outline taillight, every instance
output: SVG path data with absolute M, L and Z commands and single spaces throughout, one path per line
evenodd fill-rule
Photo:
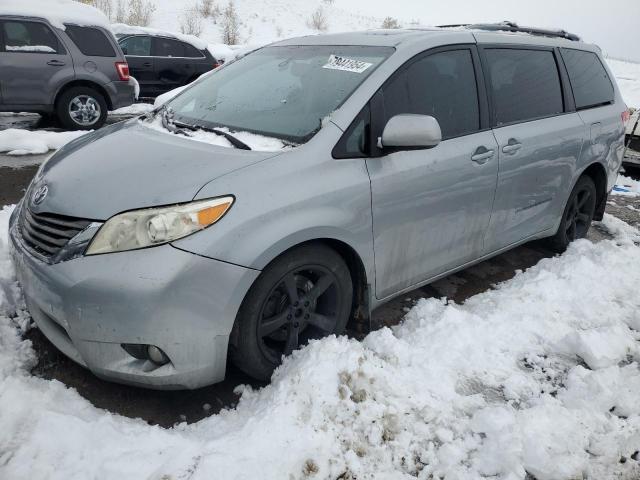
M 218 68 L 221 64 L 217 62 L 213 64 L 213 69 L 214 69 Z
M 115 67 L 121 81 L 128 81 L 130 77 L 129 71 L 129 67 L 127 62 L 115 62 Z
M 629 109 L 625 109 L 622 114 L 622 121 L 625 126 L 629 120 L 631 115 Z

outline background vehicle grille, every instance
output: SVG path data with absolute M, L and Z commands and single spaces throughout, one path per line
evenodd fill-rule
M 21 220 L 19 223 L 21 234 L 25 244 L 32 250 L 42 256 L 48 258 L 52 257 L 58 253 L 68 242 L 71 239 L 91 224 L 90 220 L 83 219 L 48 213 L 37 214 L 32 212 L 26 207 L 22 209 Z

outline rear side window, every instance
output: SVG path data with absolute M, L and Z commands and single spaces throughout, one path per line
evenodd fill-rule
M 109 40 L 103 32 L 96 28 L 86 27 L 82 27 L 74 25 L 66 25 L 66 32 L 67 34 L 82 53 L 87 56 L 111 57 L 115 57 L 116 53 Z
M 532 120 L 556 115 L 564 112 L 564 105 L 561 84 L 557 65 L 553 52 L 540 50 L 510 49 L 486 49 L 486 55 L 490 78 L 490 84 L 496 124 L 501 125 Z
M 138 56 L 151 56 L 151 38 L 147 36 L 135 36 L 133 37 L 128 37 L 120 41 L 119 43 L 125 55 Z
M 194 58 L 202 58 L 204 55 L 197 49 L 193 46 L 189 44 L 185 43 L 183 43 L 184 50 L 185 54 L 184 55 L 185 57 Z
M 182 42 L 170 39 L 162 38 L 156 38 L 155 41 L 156 48 L 154 56 L 165 57 L 185 57 L 184 45 Z
M 562 54 L 569 76 L 577 109 L 583 109 L 612 103 L 614 100 L 614 90 L 613 85 L 606 70 L 597 55 L 591 52 L 569 49 L 562 49 Z
M 470 50 L 464 49 L 432 54 L 413 62 L 392 79 L 383 89 L 386 121 L 398 114 L 420 114 L 433 116 L 439 121 L 444 139 L 471 133 L 479 130 L 480 124 L 478 95 L 472 56 Z
M 62 49 L 56 36 L 48 26 L 43 23 L 26 21 L 4 21 L 2 24 L 4 42 L 4 51 L 9 52 L 44 53 L 59 53 Z

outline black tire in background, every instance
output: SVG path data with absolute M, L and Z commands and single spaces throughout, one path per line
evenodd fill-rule
M 90 130 L 97 129 L 103 126 L 106 120 L 108 112 L 108 107 L 105 99 L 101 93 L 91 87 L 80 86 L 70 88 L 62 93 L 57 100 L 55 108 L 56 115 L 63 127 L 69 130 Z
M 593 219 L 596 207 L 597 193 L 595 184 L 591 178 L 587 176 L 582 176 L 578 180 L 571 193 L 565 207 L 560 225 L 556 234 L 548 239 L 548 244 L 551 249 L 557 252 L 561 253 L 566 250 L 570 243 L 578 239 L 586 237 Z
M 343 333 L 347 324 L 352 307 L 353 285 L 349 270 L 340 255 L 330 248 L 321 244 L 308 244 L 290 250 L 273 261 L 265 268 L 249 291 L 242 304 L 237 316 L 230 347 L 230 356 L 235 365 L 254 378 L 268 381 L 274 369 L 281 363 L 283 357 L 302 346 L 312 339 L 320 338 L 333 334 L 339 335 Z

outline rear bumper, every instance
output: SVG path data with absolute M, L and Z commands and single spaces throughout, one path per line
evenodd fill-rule
M 125 107 L 135 103 L 135 88 L 129 81 L 115 81 L 104 86 L 109 95 L 111 106 L 111 110 L 115 110 L 119 108 Z
M 229 336 L 242 298 L 260 272 L 191 254 L 167 245 L 144 250 L 81 258 L 52 265 L 45 264 L 32 256 L 23 248 L 19 234 L 14 225 L 10 235 L 17 276 L 23 290 L 28 309 L 39 328 L 59 350 L 100 377 L 117 382 L 159 389 L 192 389 L 218 382 L 224 379 Z M 121 347 L 122 343 L 156 345 L 166 353 L 171 361 L 160 367 L 147 360 L 136 360 Z

